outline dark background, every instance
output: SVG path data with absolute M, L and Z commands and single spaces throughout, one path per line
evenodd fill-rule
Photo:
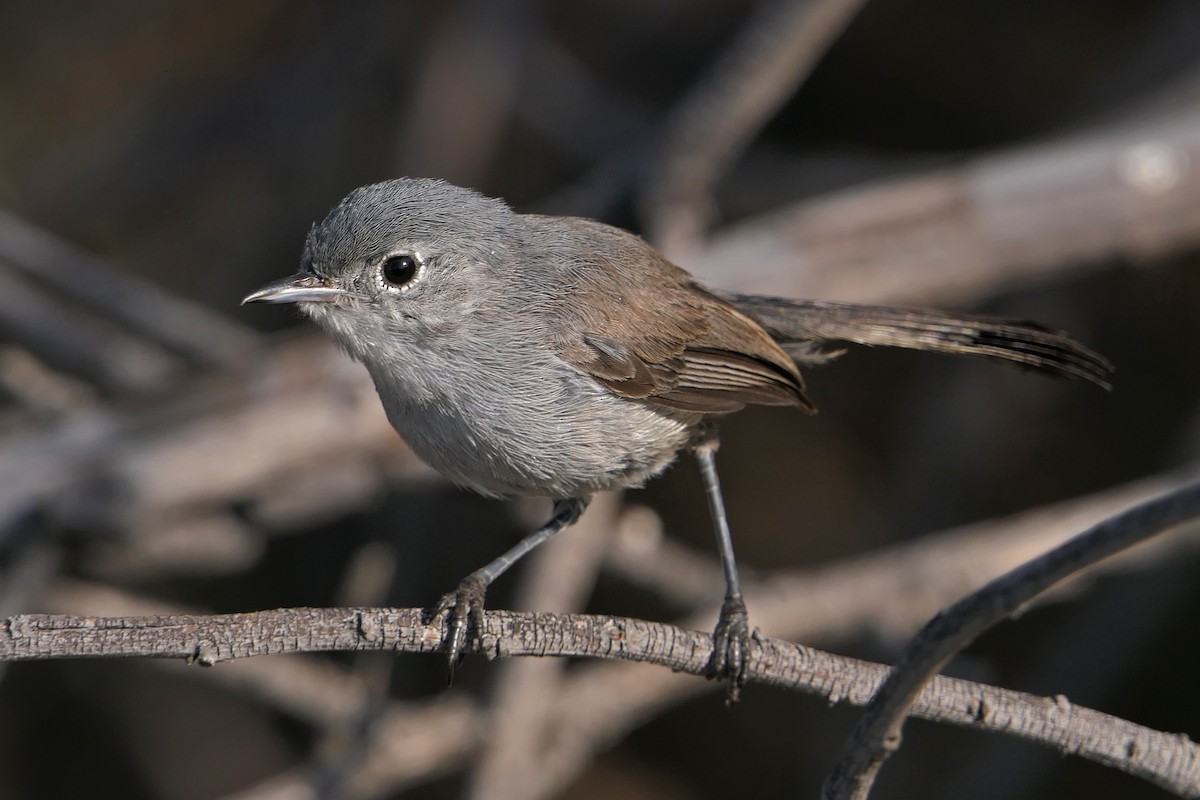
M 743 2 L 327 2 L 63 2 L 4 4 L 0 29 L 0 206 L 138 276 L 255 328 L 276 329 L 298 324 L 285 309 L 236 306 L 251 289 L 294 271 L 307 228 L 354 186 L 399 175 L 435 175 L 505 198 L 519 210 L 590 215 L 640 231 L 637 199 L 669 112 L 712 63 L 754 6 Z M 748 568 L 813 566 L 935 530 L 1026 509 L 1168 471 L 1196 458 L 1200 276 L 1193 251 L 1132 263 L 1120 259 L 974 300 L 971 308 L 1061 324 L 1117 366 L 1113 393 L 936 356 L 858 351 L 807 376 L 820 416 L 751 409 L 725 422 L 720 463 L 738 551 Z M 883 0 L 869 4 L 721 184 L 719 225 L 793 201 L 954 164 L 1137 115 L 1144 105 L 1196 80 L 1200 6 L 1192 2 L 1031 0 L 974 4 Z M 210 798 L 241 790 L 309 757 L 313 736 L 301 724 L 189 675 L 127 661 L 13 665 L 0 682 L 0 797 Z M 994 630 L 952 666 L 957 674 L 1033 693 L 1057 694 L 1158 729 L 1198 734 L 1194 634 L 1200 615 L 1195 555 L 1186 551 L 1169 563 L 1103 578 L 1067 603 L 1051 604 Z M 406 564 L 382 603 L 424 606 L 493 554 L 525 524 L 498 504 L 446 488 L 402 485 L 382 493 L 358 513 L 269 540 L 261 559 L 243 573 L 157 580 L 133 589 L 212 612 L 332 603 L 347 559 L 366 542 L 385 541 Z M 715 691 L 658 716 L 598 758 L 564 797 L 812 796 L 857 713 L 752 685 L 740 707 L 727 712 Z M 879 797 L 1160 797 L 1164 793 L 1126 776 L 1028 744 L 917 723 L 879 786 Z M 629 500 L 653 506 L 673 536 L 711 553 L 709 527 L 695 468 L 685 463 Z M 405 655 L 389 680 L 394 695 L 417 699 L 444 691 L 441 661 Z M 588 608 L 664 619 L 670 610 L 606 577 Z M 899 643 L 847 637 L 821 645 L 868 658 L 892 659 Z M 413 797 L 456 797 L 463 777 L 456 773 L 408 790 Z M 487 695 L 490 664 L 467 664 L 455 690 Z M 490 599 L 499 608 L 511 598 L 507 579 Z

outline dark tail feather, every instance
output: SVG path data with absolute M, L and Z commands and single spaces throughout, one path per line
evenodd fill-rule
M 916 309 L 788 299 L 756 295 L 722 294 L 723 298 L 760 323 L 771 336 L 786 349 L 799 348 L 797 357 L 806 358 L 814 342 L 841 342 L 975 355 L 1004 361 L 1053 374 L 1086 381 L 1108 389 L 1112 365 L 1102 356 L 1081 345 L 1064 332 L 1035 323 L 994 317 L 953 314 Z

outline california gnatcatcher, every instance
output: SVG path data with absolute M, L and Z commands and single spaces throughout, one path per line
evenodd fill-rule
M 716 434 L 710 420 L 751 404 L 786 405 L 813 411 L 796 363 L 818 364 L 840 354 L 820 351 L 820 343 L 833 341 L 980 355 L 1105 386 L 1111 365 L 1061 332 L 1028 322 L 916 310 L 719 293 L 705 288 L 636 235 L 589 219 L 517 214 L 502 201 L 436 180 L 404 178 L 367 186 L 350 193 L 308 236 L 299 273 L 258 289 L 242 302 L 294 303 L 368 368 L 392 425 L 422 459 L 458 484 L 490 496 L 540 495 L 554 500 L 552 519 L 503 555 L 466 578 L 437 608 L 449 611 L 449 657 L 453 668 L 472 628 L 478 636 L 486 587 L 521 557 L 578 519 L 594 492 L 638 486 L 662 472 L 685 447 L 695 454 L 701 468 L 725 573 L 726 589 L 709 668 L 712 677 L 728 677 L 733 700 L 744 680 L 749 627 L 715 468 Z

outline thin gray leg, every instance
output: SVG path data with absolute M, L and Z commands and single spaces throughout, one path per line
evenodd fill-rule
M 729 525 L 727 518 L 715 463 L 715 453 L 719 445 L 715 435 L 703 439 L 693 446 L 693 452 L 699 464 L 709 507 L 710 513 L 714 526 L 726 584 L 726 599 L 741 595 L 740 585 Z
M 529 552 L 572 524 L 580 517 L 590 501 L 590 498 L 555 499 L 551 519 L 503 554 L 461 581 L 455 591 L 443 596 L 434 612 L 434 616 L 449 610 L 448 653 L 451 680 L 455 667 L 462 656 L 472 626 L 477 638 L 482 629 L 484 600 L 489 585 Z
M 746 608 L 741 591 L 731 536 L 715 464 L 715 454 L 719 444 L 715 431 L 708 428 L 699 434 L 691 447 L 699 465 L 714 526 L 726 584 L 726 591 L 719 618 L 713 634 L 714 648 L 708 667 L 709 676 L 718 679 L 729 678 L 728 702 L 737 702 L 745 679 L 745 658 L 751 636 Z

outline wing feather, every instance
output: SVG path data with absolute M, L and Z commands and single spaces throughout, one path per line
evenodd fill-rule
M 560 357 L 620 396 L 682 411 L 719 414 L 738 410 L 747 404 L 788 405 L 814 410 L 794 362 L 755 321 L 694 282 L 691 277 L 633 234 L 589 220 L 566 218 L 543 218 L 564 227 L 554 243 L 559 252 L 542 254 L 570 265 L 570 307 L 561 310 L 570 316 L 566 329 L 573 332 L 560 346 Z M 584 249 L 584 255 L 564 251 L 573 244 Z

